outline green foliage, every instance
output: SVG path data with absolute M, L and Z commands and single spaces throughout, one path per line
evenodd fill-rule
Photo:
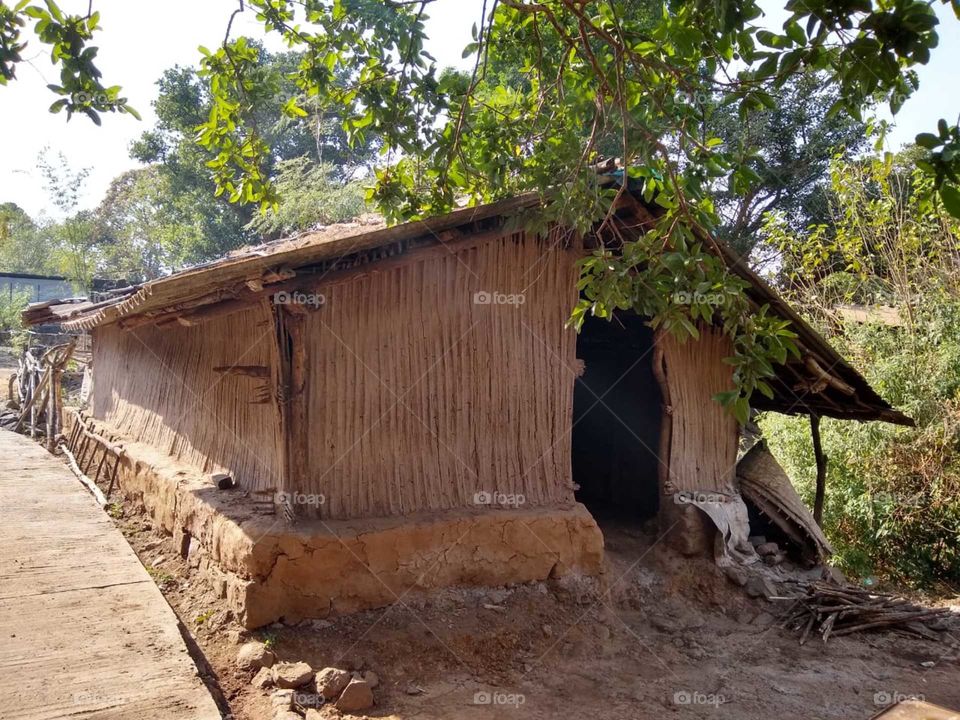
M 302 95 L 289 76 L 300 64 L 300 53 L 268 53 L 256 44 L 244 41 L 244 57 L 249 60 L 242 104 L 245 115 L 256 128 L 260 139 L 269 148 L 269 162 L 263 167 L 279 200 L 277 209 L 259 214 L 255 206 L 229 202 L 229 194 L 211 198 L 217 154 L 196 143 L 197 128 L 219 113 L 217 106 L 224 94 L 215 95 L 197 69 L 180 67 L 169 68 L 158 81 L 159 95 L 154 105 L 158 120 L 156 127 L 144 133 L 130 148 L 133 158 L 151 165 L 150 174 L 158 185 L 137 191 L 141 205 L 148 195 L 159 227 L 149 233 L 163 248 L 163 261 L 169 269 L 209 260 L 240 246 L 257 241 L 259 232 L 271 235 L 302 230 L 320 222 L 338 221 L 357 214 L 352 210 L 357 189 L 350 179 L 371 166 L 378 145 L 375 136 L 351 148 L 336 113 L 320 111 L 313 100 Z M 294 99 L 308 111 L 306 116 L 284 114 L 278 102 Z M 134 224 L 127 232 L 143 236 L 144 231 Z M 100 206 L 111 215 L 109 202 Z M 230 172 L 220 165 L 218 172 Z M 220 60 L 231 61 L 225 53 Z
M 100 113 L 113 112 L 129 114 L 139 119 L 139 115 L 127 102 L 119 86 L 104 86 L 100 79 L 102 75 L 95 63 L 98 49 L 89 44 L 99 27 L 99 12 L 89 12 L 86 16 L 65 14 L 53 0 L 45 0 L 44 5 L 31 5 L 27 0 L 23 0 L 12 7 L 0 1 L 0 86 L 16 78 L 16 65 L 23 60 L 22 53 L 26 46 L 23 36 L 23 27 L 32 20 L 34 34 L 42 44 L 50 46 L 50 61 L 60 69 L 60 84 L 51 84 L 47 86 L 53 93 L 61 97 L 50 106 L 50 112 L 57 113 L 65 110 L 68 120 L 76 111 L 85 114 L 97 125 L 101 124 Z
M 254 216 L 248 227 L 264 237 L 278 237 L 292 234 L 318 226 L 350 220 L 360 215 L 364 208 L 364 187 L 357 181 L 345 183 L 337 179 L 331 166 L 319 165 L 303 157 L 279 162 L 275 185 L 281 201 L 277 207 Z
M 717 252 L 708 250 L 687 226 L 676 222 L 675 214 L 668 212 L 658 222 L 657 226 L 635 241 L 626 241 L 618 253 L 603 248 L 582 261 L 580 286 L 582 298 L 574 310 L 571 322 L 579 329 L 589 312 L 596 316 L 610 318 L 615 309 L 632 310 L 651 319 L 651 327 L 671 333 L 682 340 L 699 338 L 699 326 L 717 324 L 733 339 L 734 355 L 726 360 L 733 368 L 733 388 L 717 395 L 716 400 L 729 407 L 742 424 L 749 418 L 749 400 L 755 391 L 772 398 L 774 392 L 766 381 L 774 375 L 774 363 L 784 363 L 789 354 L 799 357 L 790 323 L 770 314 L 766 305 L 756 312 L 743 293 L 748 283 L 730 272 Z
M 11 294 L 0 294 L 0 331 L 3 335 L 5 343 L 17 348 L 25 347 L 27 340 L 26 330 L 22 326 L 20 314 L 30 302 L 30 293 L 22 292 Z
M 798 307 L 802 307 L 886 399 L 917 421 L 915 430 L 880 423 L 822 422 L 822 438 L 829 461 L 824 523 L 843 567 L 852 573 L 928 587 L 940 583 L 960 587 L 960 385 L 960 291 L 955 268 L 960 224 L 929 200 L 930 177 L 904 167 L 899 158 L 837 164 L 832 170 L 834 231 L 826 234 L 821 227 L 799 235 L 780 229 L 790 292 Z M 765 436 L 809 501 L 812 497 L 815 472 L 807 422 L 770 414 L 761 421 Z M 898 310 L 902 325 L 843 322 L 833 310 L 843 302 L 892 306 Z

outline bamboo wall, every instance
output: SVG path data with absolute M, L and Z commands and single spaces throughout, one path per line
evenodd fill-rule
M 722 361 L 733 353 L 729 337 L 711 328 L 702 328 L 699 340 L 678 341 L 668 333 L 657 335 L 662 347 L 668 387 L 669 403 L 672 408 L 669 442 L 669 475 L 667 492 L 694 491 L 732 493 L 734 489 L 738 431 L 737 424 L 730 411 L 712 399 L 716 393 L 732 389 L 732 367 Z
M 563 327 L 576 298 L 574 257 L 570 252 L 515 235 L 324 288 L 325 305 L 305 318 L 308 437 L 304 492 L 324 495 L 321 516 L 337 518 L 384 516 L 475 505 L 476 492 L 523 495 L 526 506 L 572 500 L 570 442 L 576 335 Z M 525 295 L 523 305 L 478 304 L 474 299 L 478 291 Z
M 260 380 L 215 372 L 214 366 L 271 366 L 275 329 L 270 315 L 260 306 L 195 327 L 119 329 L 115 324 L 93 330 L 93 363 L 95 379 L 92 397 L 93 417 L 104 420 L 127 436 L 163 449 L 171 456 L 206 472 L 230 472 L 243 487 L 254 489 L 278 488 L 278 422 L 276 408 L 268 399 L 265 404 L 254 402 Z

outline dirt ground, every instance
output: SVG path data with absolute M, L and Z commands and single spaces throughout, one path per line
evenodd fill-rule
M 13 349 L 9 347 L 0 346 L 0 392 L 5 400 L 7 399 L 9 378 L 17 371 L 17 357 Z
M 750 599 L 711 563 L 673 557 L 639 529 L 605 527 L 608 567 L 604 591 L 594 581 L 554 581 L 490 590 L 449 590 L 422 596 L 410 593 L 388 608 L 322 621 L 307 621 L 246 632 L 219 605 L 210 589 L 181 558 L 170 538 L 159 536 L 132 504 L 110 506 L 109 510 L 191 635 L 206 681 L 219 697 L 223 711 L 240 720 L 270 719 L 269 694 L 250 685 L 252 673 L 234 669 L 239 644 L 251 638 L 268 642 L 281 661 L 306 661 L 316 670 L 329 665 L 376 672 L 380 679 L 372 718 L 548 718 L 587 714 L 600 718 L 730 718 L 756 720 L 779 717 L 869 719 L 895 699 L 911 696 L 960 709 L 960 621 L 954 618 L 940 643 L 894 633 L 859 634 L 799 645 L 797 637 L 775 622 L 785 605 Z

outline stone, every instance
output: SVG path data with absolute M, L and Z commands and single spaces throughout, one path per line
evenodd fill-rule
M 822 578 L 840 585 L 847 585 L 847 579 L 840 569 L 836 567 L 828 565 L 822 567 Z
M 294 692 L 292 689 L 275 690 L 271 695 L 270 698 L 271 707 L 275 709 L 291 709 L 293 700 Z
M 424 692 L 423 688 L 420 687 L 413 683 L 409 683 L 405 689 L 405 692 L 407 695 L 414 696 L 422 695 Z
M 755 547 L 759 545 L 765 544 L 767 541 L 766 537 L 761 535 L 749 536 L 748 541 Z
M 275 655 L 263 642 L 251 641 L 242 645 L 238 652 L 236 660 L 236 666 L 241 669 L 246 670 L 258 670 L 265 667 L 269 668 L 275 663 Z
M 332 667 L 327 667 L 318 672 L 315 679 L 317 692 L 327 700 L 334 700 L 339 696 L 351 680 L 351 675 L 344 670 Z
M 544 624 L 541 629 L 543 634 L 545 638 L 551 638 L 554 634 L 552 626 L 548 624 Z
M 275 686 L 272 668 L 261 667 L 251 682 L 251 684 L 259 689 L 264 689 Z
M 760 612 L 752 621 L 754 625 L 762 627 L 768 627 L 774 623 L 776 619 L 773 615 L 767 612 Z
M 778 551 L 777 553 L 770 554 L 763 556 L 763 562 L 769 566 L 773 566 L 781 564 L 785 559 L 784 553 Z
M 290 709 L 276 709 L 272 716 L 273 720 L 302 720 L 300 715 Z
M 373 706 L 374 702 L 372 689 L 367 682 L 363 680 L 351 679 L 335 704 L 336 709 L 346 712 L 352 712 L 367 709 Z
M 278 664 L 273 667 L 273 675 L 276 685 L 281 688 L 294 689 L 306 684 L 313 678 L 314 673 L 312 668 L 306 662 L 298 662 L 296 663 L 282 663 Z
M 379 686 L 380 682 L 379 676 L 374 671 L 367 670 L 362 674 L 362 678 L 371 688 L 375 688 Z
M 335 710 L 329 707 L 326 707 L 318 709 L 311 708 L 306 710 L 304 720 L 329 720 L 332 718 L 339 717 Z
M 234 481 L 231 475 L 227 473 L 212 473 L 210 476 L 210 481 L 219 489 L 224 490 L 233 488 L 235 485 Z
M 779 552 L 779 546 L 774 542 L 767 542 L 756 546 L 756 551 L 759 555 L 764 556 L 773 555 Z
M 749 579 L 745 587 L 746 594 L 753 598 L 762 598 L 767 599 L 777 595 L 776 589 L 771 581 L 763 577 L 756 576 Z
M 745 586 L 748 580 L 748 573 L 742 568 L 738 566 L 729 566 L 724 568 L 724 573 L 730 582 L 739 587 Z

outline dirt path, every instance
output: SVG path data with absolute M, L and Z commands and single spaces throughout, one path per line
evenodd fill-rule
M 60 461 L 26 438 L 0 430 L 0 652 L 0 718 L 78 718 L 212 720 L 222 717 L 199 677 L 178 629 L 177 619 L 148 573 L 106 514 Z
M 781 718 L 868 720 L 894 700 L 914 696 L 949 707 L 960 708 L 960 626 L 955 619 L 940 643 L 890 633 L 857 635 L 798 645 L 797 637 L 775 626 L 778 605 L 748 598 L 709 562 L 698 563 L 649 550 L 651 538 L 638 531 L 607 529 L 608 594 L 579 583 L 532 583 L 505 589 L 448 591 L 422 595 L 411 593 L 389 608 L 321 621 L 292 621 L 245 634 L 179 554 L 170 539 L 156 534 L 133 502 L 117 508 L 118 524 L 158 582 L 208 658 L 236 719 L 257 720 L 271 717 L 269 693 L 251 686 L 252 672 L 238 671 L 233 664 L 240 644 L 251 637 L 269 642 L 281 660 L 308 662 L 316 669 L 330 665 L 377 672 L 382 684 L 375 690 L 377 705 L 368 717 L 437 720 L 540 719 L 587 716 L 599 720 L 694 719 L 766 720 Z

